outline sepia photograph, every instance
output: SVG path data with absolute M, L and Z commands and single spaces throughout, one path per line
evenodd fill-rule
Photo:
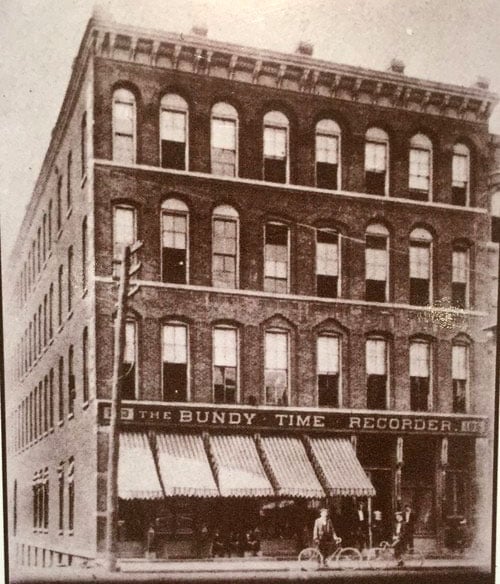
M 3 495 L 4 581 L 14 583 L 69 582 L 317 582 L 485 584 L 495 583 L 500 336 L 497 308 L 500 286 L 500 1 L 494 0 L 44 0 L 4 0 L 0 5 L 0 128 L 0 175 Z

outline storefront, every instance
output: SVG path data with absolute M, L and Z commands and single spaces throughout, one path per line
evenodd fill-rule
M 310 543 L 313 523 L 321 506 L 328 506 L 338 534 L 351 545 L 367 545 L 372 537 L 372 521 L 377 517 L 377 537 L 390 537 L 394 511 L 410 504 L 415 514 L 415 539 L 425 548 L 441 546 L 446 538 L 448 518 L 461 513 L 472 520 L 473 504 L 469 479 L 474 457 L 474 437 L 485 433 L 485 419 L 477 417 L 430 415 L 410 415 L 312 410 L 296 412 L 266 408 L 126 404 L 122 405 L 118 482 L 120 505 L 119 549 L 122 556 L 139 557 L 146 555 L 171 558 L 206 557 L 213 554 L 238 556 L 256 553 L 273 556 L 292 555 Z M 101 401 L 99 405 L 99 424 L 107 424 L 110 405 Z

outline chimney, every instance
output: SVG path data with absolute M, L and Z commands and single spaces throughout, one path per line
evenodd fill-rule
M 476 79 L 475 84 L 474 82 L 473 87 L 484 90 L 488 90 L 490 85 L 490 81 L 489 78 L 482 76 L 478 76 Z
M 296 54 L 311 56 L 313 55 L 314 46 L 311 42 L 305 41 L 300 41 L 296 49 Z
M 390 72 L 400 74 L 404 74 L 405 66 L 404 62 L 402 60 L 395 58 L 393 58 L 390 63 L 388 70 Z
M 207 37 L 208 31 L 206 24 L 198 23 L 192 26 L 191 30 L 191 34 L 198 36 L 205 37 Z

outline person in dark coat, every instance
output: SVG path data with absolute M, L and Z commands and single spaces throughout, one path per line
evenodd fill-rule
M 403 512 L 395 512 L 395 521 L 393 531 L 394 552 L 395 558 L 399 560 L 398 566 L 402 566 L 404 562 L 400 559 L 402 554 L 407 548 L 407 532 L 406 534 L 407 527 L 403 517 Z
M 404 522 L 406 527 L 406 539 L 408 548 L 414 548 L 414 538 L 415 518 L 415 514 L 410 505 L 406 504 L 403 513 Z
M 356 510 L 354 519 L 356 528 L 355 526 L 356 547 L 361 550 L 367 546 L 368 540 L 368 518 L 367 513 L 364 502 L 359 502 Z

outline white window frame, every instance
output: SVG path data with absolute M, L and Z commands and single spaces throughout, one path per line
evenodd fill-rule
M 390 161 L 390 143 L 388 134 L 382 129 L 375 127 L 370 127 L 365 134 L 365 143 L 364 172 L 367 173 L 366 158 L 366 145 L 369 143 L 385 145 L 385 159 L 386 163 L 385 174 L 384 196 L 389 196 L 389 183 Z
M 264 380 L 263 378 L 264 386 L 263 388 L 264 392 L 264 397 L 263 404 L 268 406 L 266 388 L 266 344 L 267 334 L 279 334 L 286 335 L 287 345 L 287 389 L 286 393 L 287 397 L 287 406 L 290 406 L 291 400 L 291 335 L 289 330 L 275 327 L 271 327 L 264 331 L 264 357 L 263 361 L 264 369 Z
M 343 361 L 342 356 L 343 348 L 342 337 L 339 333 L 333 332 L 326 331 L 318 333 L 316 337 L 316 403 L 319 408 L 319 373 L 320 375 L 319 366 L 319 339 L 323 337 L 337 338 L 338 350 L 338 405 L 339 409 L 343 407 L 343 374 L 342 376 L 343 368 Z
M 265 129 L 268 128 L 286 130 L 286 138 L 285 142 L 286 148 L 285 183 L 276 183 L 279 184 L 290 184 L 290 124 L 287 116 L 281 112 L 276 110 L 266 112 L 263 119 L 262 140 L 262 175 L 265 181 L 265 161 L 266 157 L 265 152 Z
M 214 249 L 215 231 L 214 226 L 216 220 L 233 221 L 236 226 L 236 237 L 235 266 L 235 289 L 239 289 L 240 283 L 240 228 L 239 213 L 232 207 L 228 205 L 220 205 L 213 210 L 212 217 L 212 263 L 211 261 L 212 269 L 211 277 L 213 286 L 214 280 L 213 276 L 214 266 L 213 262 L 215 254 Z
M 235 403 L 241 403 L 241 383 L 240 342 L 240 333 L 238 327 L 235 326 L 219 324 L 212 327 L 212 402 L 215 403 L 215 367 L 217 366 L 215 362 L 215 330 L 229 330 L 234 331 L 235 335 L 236 345 L 235 349 L 236 353 L 236 388 Z
M 189 284 L 190 280 L 190 215 L 188 206 L 181 200 L 174 198 L 164 200 L 161 206 L 160 223 L 160 264 L 161 280 L 163 283 L 163 247 L 163 224 L 164 216 L 169 214 L 186 217 L 186 284 Z
M 342 158 L 342 152 L 341 127 L 332 119 L 326 118 L 321 120 L 316 124 L 315 133 L 315 185 L 317 185 L 317 165 L 318 161 L 317 152 L 317 143 L 316 138 L 319 136 L 331 137 L 336 138 L 337 142 L 337 190 L 342 190 L 342 166 L 341 162 Z
M 212 174 L 219 176 L 214 173 L 212 165 L 213 163 L 213 159 L 212 150 L 214 149 L 213 142 L 214 131 L 213 130 L 213 121 L 216 120 L 234 122 L 234 137 L 235 145 L 234 154 L 235 158 L 234 171 L 235 169 L 234 176 L 236 179 L 239 175 L 239 118 L 237 110 L 230 104 L 226 102 L 218 102 L 211 108 L 210 129 L 210 170 Z
M 112 103 L 112 160 L 120 164 L 137 164 L 137 107 L 136 98 L 132 91 L 124 88 L 118 88 L 113 92 Z M 115 136 L 118 134 L 115 128 L 115 103 L 121 103 L 133 106 L 132 107 L 133 122 L 132 145 L 132 150 L 133 158 L 131 163 L 126 163 L 116 159 L 115 156 Z M 131 101 L 126 101 L 127 99 Z
M 409 164 L 408 171 L 409 169 L 409 180 L 408 184 L 410 191 L 427 192 L 428 196 L 428 201 L 432 202 L 433 198 L 433 148 L 432 141 L 425 135 L 420 133 L 413 136 L 410 141 Z M 427 152 L 429 156 L 428 177 L 429 183 L 429 187 L 427 191 L 420 189 L 411 186 L 411 180 L 412 176 L 411 171 L 411 151 L 420 151 Z
M 182 113 L 185 117 L 185 127 L 184 131 L 185 135 L 185 158 L 184 165 L 185 171 L 189 171 L 189 105 L 185 99 L 178 94 L 172 93 L 166 93 L 161 99 L 159 117 L 159 166 L 162 167 L 162 142 L 163 138 L 162 131 L 162 115 L 164 111 L 167 112 Z
M 182 327 L 185 329 L 186 341 L 186 402 L 191 402 L 191 372 L 190 353 L 191 355 L 190 346 L 190 328 L 187 323 L 179 320 L 168 320 L 170 321 L 163 322 L 161 328 L 161 367 L 160 374 L 161 382 L 162 400 L 166 397 L 163 375 L 163 363 L 170 363 L 164 359 L 164 331 L 166 327 Z

